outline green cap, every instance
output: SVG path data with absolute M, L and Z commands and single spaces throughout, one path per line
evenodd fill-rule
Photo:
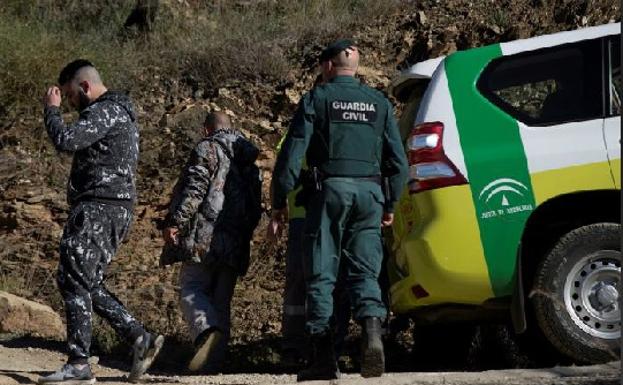
M 319 62 L 324 62 L 329 60 L 333 58 L 341 52 L 348 48 L 355 46 L 354 42 L 349 39 L 341 39 L 333 42 L 326 47 L 322 52 L 319 58 Z

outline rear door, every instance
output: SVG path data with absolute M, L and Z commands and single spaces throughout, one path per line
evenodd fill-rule
M 603 38 L 593 38 L 506 56 L 489 68 L 489 80 L 484 86 L 489 86 L 488 97 L 501 108 L 517 119 L 531 179 L 536 206 L 558 195 L 588 190 L 609 189 L 614 187 L 603 130 L 605 119 Z
M 614 188 L 603 136 L 604 111 L 602 38 L 594 38 L 532 50 L 522 41 L 501 44 L 503 56 L 488 62 L 477 83 L 478 90 L 493 106 L 481 103 L 479 108 L 465 108 L 461 116 L 457 113 L 464 153 L 478 217 L 481 237 L 493 288 L 497 296 L 512 293 L 516 251 L 529 216 L 538 205 L 559 195 L 587 190 Z
M 605 49 L 607 60 L 606 70 L 607 110 L 607 114 L 604 123 L 604 136 L 606 144 L 609 162 L 615 187 L 621 189 L 621 167 L 620 163 L 621 151 L 621 121 L 620 117 L 621 109 L 621 54 L 620 35 L 617 36 L 608 38 L 605 43 Z

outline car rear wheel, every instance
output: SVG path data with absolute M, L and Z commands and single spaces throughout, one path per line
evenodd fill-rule
M 620 350 L 619 343 L 621 332 L 621 316 L 619 299 L 621 288 L 621 270 L 620 225 L 611 223 L 597 223 L 577 228 L 561 238 L 543 260 L 537 270 L 535 284 L 531 294 L 537 321 L 544 334 L 556 348 L 576 361 L 593 363 L 604 362 L 618 359 Z

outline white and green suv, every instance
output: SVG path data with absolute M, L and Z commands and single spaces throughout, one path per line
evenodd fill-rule
M 620 160 L 621 58 L 620 23 L 616 23 L 471 49 L 416 64 L 401 75 L 392 85 L 391 93 L 406 104 L 400 123 L 410 164 L 410 182 L 397 207 L 389 262 L 392 311 L 427 319 L 464 318 L 466 308 L 485 315 L 485 309 L 506 309 L 519 332 L 536 325 L 559 351 L 580 362 L 599 362 L 618 358 L 621 332 Z

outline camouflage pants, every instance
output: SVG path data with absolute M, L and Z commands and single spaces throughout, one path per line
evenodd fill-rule
M 124 207 L 93 202 L 80 202 L 71 209 L 60 244 L 60 261 L 57 278 L 58 285 L 65 304 L 69 358 L 68 363 L 85 363 L 89 356 L 92 333 L 92 311 L 108 321 L 118 334 L 131 343 L 144 331 L 143 327 L 126 309 L 117 298 L 105 288 L 103 280 L 106 269 L 127 232 L 132 219 L 132 213 Z

